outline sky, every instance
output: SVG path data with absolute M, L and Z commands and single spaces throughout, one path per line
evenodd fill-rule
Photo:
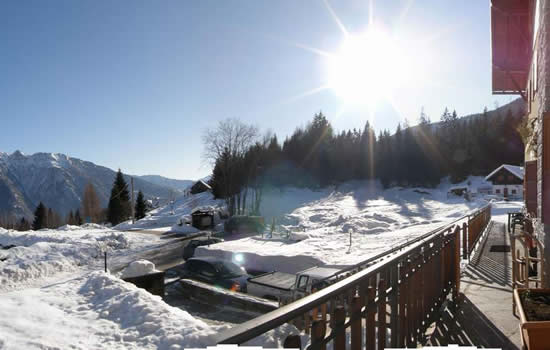
M 0 3 L 0 152 L 49 152 L 62 153 L 135 175 L 155 174 L 181 179 L 194 179 L 210 174 L 211 167 L 202 159 L 202 133 L 224 119 L 235 118 L 273 132 L 282 140 L 299 126 L 303 126 L 320 110 L 326 115 L 336 130 L 361 129 L 368 119 L 376 130 L 393 130 L 405 117 L 411 125 L 416 123 L 422 107 L 432 121 L 439 119 L 445 107 L 456 110 L 459 115 L 477 113 L 511 101 L 517 96 L 491 96 L 490 29 L 490 1 L 472 0 L 351 0 L 347 1 L 293 0 L 100 1 L 82 0 L 23 1 L 7 0 Z M 373 28 L 384 34 L 382 42 L 391 42 L 391 51 L 383 43 L 370 70 L 359 74 L 360 84 L 378 96 L 365 104 L 349 97 L 349 83 L 346 92 L 335 88 L 334 74 L 340 74 L 347 61 L 334 68 L 334 57 L 342 54 L 348 37 L 358 37 Z M 362 79 L 370 74 L 376 75 L 376 79 Z

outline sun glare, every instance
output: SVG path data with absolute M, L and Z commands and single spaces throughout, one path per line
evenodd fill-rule
M 374 29 L 371 29 L 361 35 L 348 35 L 342 45 L 339 51 L 331 56 L 328 63 L 328 84 L 335 92 L 341 98 L 348 104 L 370 105 L 390 94 L 395 87 L 402 83 L 404 76 L 404 60 L 395 41 L 385 32 Z

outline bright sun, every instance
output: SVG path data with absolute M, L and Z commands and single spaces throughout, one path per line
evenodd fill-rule
M 329 56 L 328 77 L 328 84 L 335 92 L 341 98 L 348 104 L 370 105 L 387 96 L 391 95 L 392 90 L 403 82 L 405 71 L 403 65 L 406 63 L 400 54 L 398 46 L 390 36 L 381 31 L 371 29 L 360 35 L 348 35 L 339 51 Z

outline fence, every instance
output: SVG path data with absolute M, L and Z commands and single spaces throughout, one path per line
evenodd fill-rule
M 468 254 L 490 220 L 490 205 L 470 215 L 462 218 L 463 225 L 453 223 L 435 232 L 423 240 L 414 242 L 393 255 L 371 265 L 358 272 L 323 289 L 269 313 L 234 327 L 219 335 L 218 343 L 229 344 L 241 344 L 286 323 L 292 323 L 311 336 L 310 350 L 324 350 L 331 341 L 334 349 L 345 350 L 349 346 L 351 350 L 368 349 L 383 349 L 387 347 L 412 347 L 421 342 L 426 329 L 439 315 L 439 309 L 449 296 L 456 302 L 460 286 L 460 253 L 465 249 L 460 242 L 467 242 Z

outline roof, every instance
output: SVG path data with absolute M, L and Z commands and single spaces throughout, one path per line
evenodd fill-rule
M 530 1 L 520 0 L 491 0 L 491 37 L 492 59 L 492 86 L 493 94 L 512 94 L 523 93 L 526 89 L 532 50 L 532 38 L 530 18 L 529 14 L 530 8 Z
M 503 164 L 496 169 L 488 175 L 486 176 L 485 180 L 489 182 L 489 179 L 499 171 L 502 169 L 504 169 L 511 173 L 520 179 L 523 180 L 524 176 L 524 168 L 520 166 L 511 165 L 505 164 Z

